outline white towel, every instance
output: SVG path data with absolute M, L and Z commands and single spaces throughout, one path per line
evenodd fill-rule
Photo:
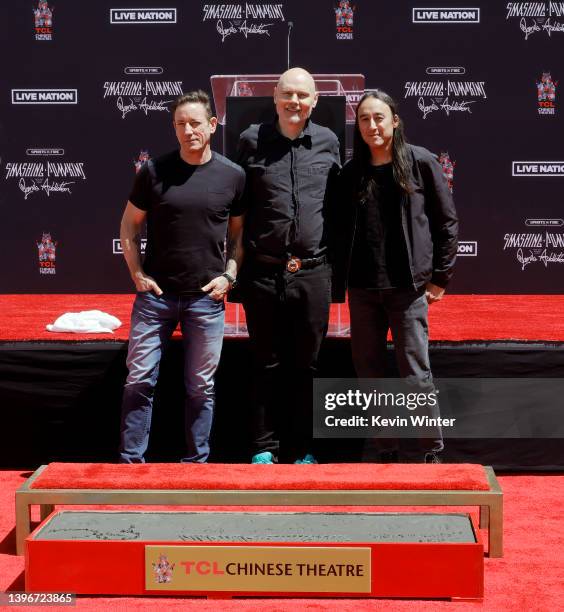
M 53 332 L 95 333 L 113 333 L 114 330 L 121 326 L 121 321 L 115 317 L 111 315 L 98 310 L 92 310 L 75 313 L 73 312 L 66 313 L 56 319 L 55 323 L 46 325 L 47 330 Z

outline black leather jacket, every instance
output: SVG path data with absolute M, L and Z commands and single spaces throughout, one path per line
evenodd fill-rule
M 440 287 L 446 287 L 452 275 L 457 249 L 458 220 L 453 200 L 444 174 L 436 156 L 423 147 L 407 145 L 411 156 L 411 171 L 412 193 L 403 195 L 401 203 L 401 215 L 403 232 L 408 251 L 410 269 L 414 288 L 420 287 L 430 281 Z M 334 203 L 332 225 L 335 231 L 333 237 L 333 302 L 344 302 L 358 210 L 357 188 L 359 179 L 359 166 L 352 160 L 343 167 L 340 175 L 338 195 Z

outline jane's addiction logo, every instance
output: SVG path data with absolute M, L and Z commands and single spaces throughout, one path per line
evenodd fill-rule
M 144 163 L 151 159 L 150 156 L 149 152 L 146 150 L 141 150 L 139 153 L 137 160 L 134 160 L 134 162 L 135 172 L 138 173 Z
M 441 165 L 444 174 L 447 181 L 450 192 L 453 193 L 454 169 L 456 162 L 451 160 L 448 152 L 441 152 L 439 158 L 439 162 Z
M 56 274 L 56 252 L 57 242 L 53 240 L 51 234 L 43 232 L 41 241 L 36 243 L 38 251 L 39 274 L 49 274 L 53 275 Z
M 53 9 L 49 8 L 48 3 L 43 0 L 39 0 L 37 8 L 33 8 L 35 26 L 34 24 L 35 34 L 35 39 L 43 41 L 52 40 L 53 36 Z
M 424 120 L 429 115 L 437 111 L 444 112 L 448 117 L 452 113 L 462 113 L 472 114 L 471 106 L 481 99 L 486 99 L 485 81 L 470 81 L 447 78 L 439 80 L 409 81 L 405 83 L 405 98 L 413 97 L 417 98 L 417 104 Z M 451 76 L 455 74 L 463 74 L 467 71 L 461 67 L 442 67 L 440 73 L 436 67 L 426 69 L 428 74 Z
M 216 21 L 216 29 L 223 43 L 229 36 L 241 34 L 246 38 L 253 35 L 258 36 L 270 36 L 270 30 L 277 21 L 281 22 L 285 21 L 282 3 L 275 4 L 263 3 L 234 3 L 230 4 L 203 4 L 203 22 L 210 21 Z
M 71 195 L 71 187 L 79 180 L 86 180 L 86 176 L 83 162 L 53 161 L 47 160 L 42 161 L 8 162 L 5 166 L 5 180 L 16 180 L 25 200 L 36 194 L 42 193 L 49 197 L 54 193 Z M 42 156 L 61 155 L 61 149 L 28 149 L 27 154 L 33 156 Z
M 167 556 L 163 554 L 160 554 L 157 563 L 152 563 L 154 579 L 156 583 L 171 583 L 173 580 L 173 575 L 175 564 L 168 561 Z
M 532 2 L 520 0 L 515 2 L 508 2 L 506 6 L 507 13 L 506 20 L 513 19 L 518 19 L 520 28 L 524 35 L 525 41 L 531 36 L 539 32 L 544 32 L 550 37 L 555 33 L 564 33 L 564 2 L 549 1 L 539 2 Z
M 538 115 L 554 115 L 555 111 L 556 89 L 558 82 L 553 81 L 550 72 L 543 72 L 540 81 L 536 81 L 538 104 Z
M 169 112 L 168 105 L 177 97 L 183 94 L 183 86 L 182 81 L 174 81 L 154 80 L 146 78 L 142 80 L 105 81 L 103 86 L 104 90 L 104 98 L 115 98 L 116 107 L 121 114 L 122 119 L 132 113 L 137 114 L 142 112 L 146 117 L 152 112 Z M 135 67 L 127 67 L 127 74 L 154 74 L 151 69 L 140 67 L 137 73 Z
M 353 40 L 354 12 L 356 10 L 356 6 L 351 4 L 348 0 L 340 0 L 334 10 L 336 18 L 336 38 L 339 40 Z
M 513 250 L 522 270 L 531 265 L 535 267 L 538 263 L 546 268 L 552 264 L 564 264 L 564 233 L 560 232 L 540 231 L 542 232 L 508 233 L 504 235 L 504 245 L 503 250 Z M 530 227 L 540 226 L 555 227 L 562 224 L 562 219 L 528 219 L 525 224 Z

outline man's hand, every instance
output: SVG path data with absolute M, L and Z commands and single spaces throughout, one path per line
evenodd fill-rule
M 147 275 L 143 272 L 137 272 L 133 277 L 137 292 L 147 292 L 152 291 L 158 296 L 162 295 L 163 292 L 153 278 Z
M 444 295 L 445 289 L 438 286 L 430 282 L 426 284 L 426 291 L 425 293 L 428 305 L 429 304 L 440 301 Z
M 225 297 L 227 293 L 230 288 L 230 282 L 223 276 L 218 276 L 213 279 L 207 284 L 203 288 L 202 286 L 202 291 L 208 293 L 211 298 L 217 301 L 222 301 Z

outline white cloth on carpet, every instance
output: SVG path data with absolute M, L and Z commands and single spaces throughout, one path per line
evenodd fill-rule
M 97 310 L 90 310 L 76 313 L 72 312 L 66 313 L 57 318 L 53 324 L 46 325 L 46 329 L 51 332 L 97 333 L 113 333 L 113 331 L 122 325 L 121 321 L 117 318 L 107 313 Z

